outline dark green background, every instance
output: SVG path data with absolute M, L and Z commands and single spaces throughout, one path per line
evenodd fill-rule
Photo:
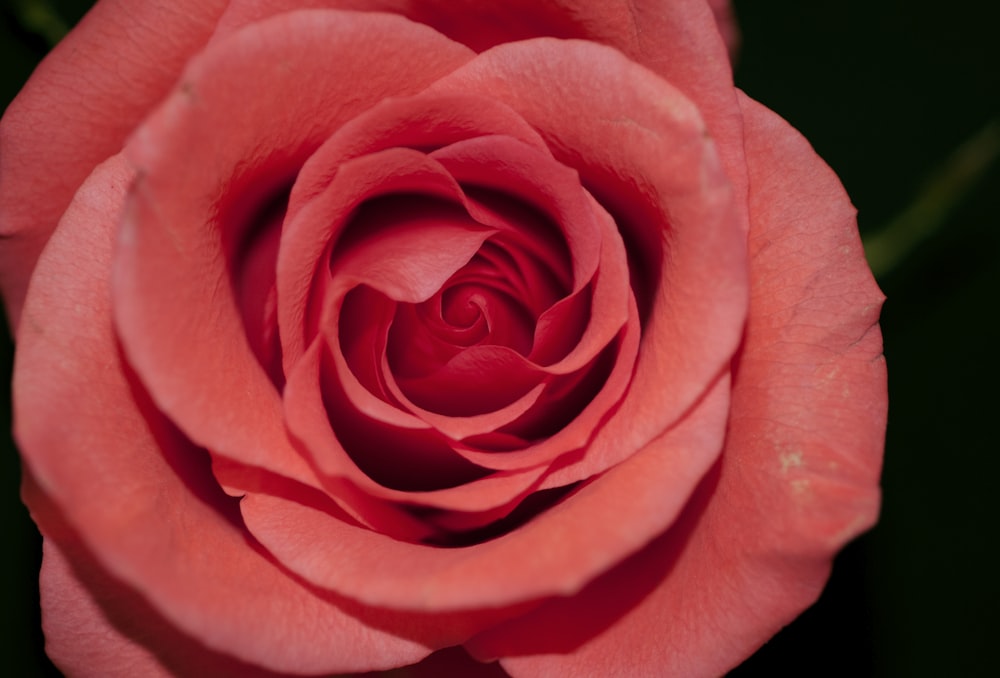
M 882 320 L 890 376 L 890 416 L 884 477 L 885 500 L 880 525 L 842 551 L 822 599 L 732 675 L 736 676 L 1000 676 L 996 666 L 1000 586 L 997 581 L 998 493 L 993 490 L 1000 475 L 1000 446 L 996 441 L 998 365 L 1000 290 L 1000 163 L 993 163 L 933 233 L 879 280 L 888 298 Z M 859 210 L 861 230 L 870 237 L 927 191 L 927 182 L 959 145 L 1000 114 L 1000 58 L 997 53 L 1000 14 L 991 1 L 959 0 L 944 3 L 925 0 L 735 0 L 744 39 L 736 72 L 738 85 L 798 127 L 838 173 Z M 18 461 L 9 438 L 4 438 L 0 462 L 0 508 L 4 565 L 0 587 L 0 665 L 16 676 L 54 675 L 42 653 L 37 606 L 38 537 L 18 498 Z M 18 0 L 3 0 L 0 11 L 0 102 L 12 99 L 47 46 L 44 40 L 19 28 Z M 91 3 L 53 0 L 52 5 L 72 25 Z M 2 382 L 9 383 L 10 343 L 2 343 Z M 9 407 L 1 407 L 0 431 L 9 431 Z

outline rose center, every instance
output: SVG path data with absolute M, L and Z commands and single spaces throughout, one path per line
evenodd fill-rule
M 431 322 L 429 328 L 442 340 L 461 346 L 488 344 L 507 346 L 526 356 L 532 347 L 535 321 L 529 311 L 508 293 L 478 281 L 474 282 L 459 282 L 446 288 L 438 297 L 427 304 L 440 311 L 440 316 Z

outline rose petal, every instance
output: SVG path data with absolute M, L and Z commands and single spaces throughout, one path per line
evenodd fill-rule
M 290 372 L 317 331 L 333 332 L 343 297 L 359 284 L 372 286 L 398 301 L 420 302 L 430 297 L 459 267 L 468 262 L 493 231 L 465 214 L 448 214 L 448 224 L 442 223 L 437 234 L 432 233 L 435 225 L 419 215 L 429 209 L 468 208 L 460 187 L 439 163 L 414 149 L 390 148 L 342 162 L 324 190 L 298 209 L 284 227 L 277 265 L 278 318 L 286 374 Z M 404 271 L 377 261 L 379 250 L 365 232 L 379 233 L 386 247 L 393 247 L 393 258 L 409 263 Z M 399 212 L 382 225 L 362 211 L 366 202 L 377 209 L 392 210 L 392 194 L 400 194 L 396 208 Z M 354 251 L 354 265 L 335 247 L 354 220 L 354 241 L 345 251 Z M 412 221 L 407 213 L 412 207 L 418 228 L 406 231 L 393 223 Z M 384 237 L 384 232 L 394 230 L 405 237 L 395 243 Z M 447 236 L 453 247 L 437 247 L 435 236 Z M 428 257 L 428 262 L 408 255 L 412 248 Z M 388 199 L 379 206 L 372 200 L 386 195 Z M 424 197 L 425 202 L 415 205 L 413 194 Z M 320 266 L 326 256 L 330 260 L 324 271 Z
M 469 58 L 467 50 L 429 30 L 397 17 L 321 11 L 291 13 L 254 25 L 214 44 L 192 61 L 179 89 L 135 135 L 127 151 L 142 176 L 134 188 L 115 266 L 116 320 L 128 357 L 160 407 L 196 442 L 217 454 L 309 483 L 307 470 L 293 466 L 298 455 L 290 446 L 282 420 L 279 393 L 249 347 L 226 267 L 226 245 L 240 239 L 240 210 L 287 185 L 303 158 L 345 120 L 386 95 L 412 92 Z M 296 78 L 288 77 L 293 63 Z M 385 64 L 380 72 L 372 64 Z
M 537 383 L 548 372 L 559 374 L 577 368 L 606 346 L 622 324 L 627 282 L 621 243 L 606 213 L 599 222 L 602 231 L 598 237 L 586 226 L 600 210 L 584 196 L 585 210 L 564 193 L 578 186 L 568 169 L 549 167 L 547 178 L 530 182 L 539 169 L 525 166 L 526 157 L 547 168 L 551 161 L 510 138 L 482 137 L 446 147 L 441 158 L 462 179 L 498 182 L 546 204 L 565 221 L 580 263 L 577 274 L 587 280 L 600 257 L 603 263 L 597 285 L 593 322 L 571 355 L 547 369 L 538 368 L 504 347 L 488 345 L 470 347 L 451 357 L 443 367 L 418 379 L 398 376 L 412 370 L 408 335 L 403 361 L 380 377 L 364 363 L 378 359 L 379 348 L 369 356 L 369 347 L 384 346 L 384 336 L 364 334 L 361 363 L 351 365 L 354 375 L 343 373 L 338 359 L 338 380 L 344 381 L 345 393 L 362 412 L 388 423 L 400 418 L 387 403 L 397 403 L 446 434 L 459 438 L 494 430 L 518 417 L 537 397 Z M 402 177 L 418 171 L 434 176 L 433 161 L 406 149 L 390 149 L 342 163 L 328 189 L 303 208 L 288 227 L 281 260 L 296 263 L 279 282 L 289 282 L 279 289 L 285 323 L 303 322 L 306 293 L 311 282 L 296 269 L 312 270 L 328 238 L 335 237 L 345 216 L 386 177 Z M 392 246 L 408 257 L 418 254 L 422 266 L 431 261 L 435 275 L 406 276 L 406 281 L 419 280 L 420 294 L 410 300 L 411 282 L 387 288 L 376 280 L 383 269 L 395 276 L 407 268 L 383 263 L 394 259 L 375 240 L 363 237 L 358 244 L 369 248 L 378 261 L 365 257 L 350 271 L 335 262 L 332 287 L 325 291 L 335 301 L 339 289 L 366 282 L 403 301 L 419 301 L 451 275 L 453 265 L 442 267 L 438 261 L 445 255 L 461 262 L 468 256 L 464 248 L 439 248 L 443 238 L 412 230 L 414 240 L 399 240 Z M 344 335 L 341 319 L 345 311 L 332 308 L 319 323 L 350 353 L 356 338 Z M 517 236 L 518 226 L 505 222 L 494 212 L 486 213 L 477 200 L 462 200 L 477 219 Z M 494 152 L 503 165 L 490 175 L 475 172 L 484 147 Z M 503 456 L 501 468 L 536 466 L 545 460 L 527 455 Z M 287 340 L 285 356 L 291 370 L 297 359 L 294 338 L 301 335 L 292 327 L 282 334 Z M 618 380 L 617 394 L 604 393 L 605 410 L 595 414 L 601 419 L 621 394 L 627 381 Z M 468 389 L 489 376 L 490 389 Z M 367 227 L 363 232 L 380 233 L 388 227 Z M 356 379 L 362 379 L 369 387 L 361 390 Z M 458 402 L 464 409 L 456 412 L 450 404 Z M 400 190 L 409 185 L 394 179 Z M 350 325 L 359 324 L 352 318 L 343 319 Z M 561 451 L 550 445 L 553 455 Z M 399 219 L 377 219 L 391 223 Z M 510 247 L 520 245 L 516 237 Z M 393 385 L 398 380 L 402 390 Z
M 626 320 L 629 294 L 627 263 L 621 240 L 610 217 L 581 190 L 576 173 L 511 139 L 482 137 L 452 145 L 433 154 L 463 186 L 469 184 L 502 190 L 536 204 L 550 214 L 554 222 L 563 232 L 571 256 L 574 284 L 571 295 L 576 296 L 593 280 L 599 267 L 600 272 L 595 283 L 593 307 L 583 336 L 574 343 L 574 349 L 561 356 L 538 339 L 546 338 L 544 330 L 553 325 L 565 332 L 572 328 L 564 313 L 548 320 L 544 313 L 539 320 L 541 335 L 536 334 L 537 347 L 533 347 L 531 359 L 556 358 L 548 369 L 557 373 L 575 370 L 588 361 L 618 333 Z M 565 308 L 564 303 L 551 310 Z
M 828 576 L 832 556 L 844 543 L 875 522 L 879 500 L 878 485 L 886 410 L 885 369 L 877 320 L 882 299 L 864 259 L 851 205 L 835 176 L 798 134 L 771 112 L 743 96 L 751 193 L 752 300 L 747 336 L 736 370 L 728 438 L 720 464 L 702 484 L 678 525 L 647 549 L 572 599 L 553 601 L 514 624 L 484 633 L 467 646 L 479 657 L 508 656 L 503 665 L 514 675 L 574 675 L 582 671 L 606 672 L 627 662 L 664 675 L 717 676 L 742 660 L 816 599 Z
M 618 341 L 611 341 L 605 350 L 575 374 L 557 376 L 539 393 L 530 391 L 533 407 L 501 428 L 483 429 L 477 434 L 457 426 L 454 431 L 467 434 L 456 449 L 466 459 L 483 467 L 498 470 L 527 469 L 548 463 L 567 453 L 579 457 L 589 453 L 587 446 L 618 406 L 632 379 L 640 332 L 634 301 L 629 304 L 629 320 Z M 516 374 L 533 367 L 520 356 L 509 352 L 487 359 L 492 369 L 498 362 L 506 367 L 501 373 Z M 465 374 L 439 374 L 431 384 L 462 385 L 476 379 L 474 362 Z M 563 468 L 579 468 L 578 464 L 563 465 L 546 479 L 545 488 L 565 485 L 586 476 L 580 476 L 567 480 Z M 513 449 L 506 449 L 501 453 L 490 450 L 497 433 L 518 437 Z M 490 380 L 491 389 L 495 388 L 496 380 Z M 564 478 L 560 483 L 552 480 L 556 477 Z
M 462 463 L 468 477 L 468 464 L 452 451 L 440 435 L 435 436 L 418 420 L 408 425 L 406 420 L 378 421 L 376 412 L 355 411 L 344 395 L 331 402 L 340 387 L 349 384 L 349 377 L 327 381 L 326 397 L 321 391 L 320 378 L 324 371 L 320 363 L 324 347 L 319 341 L 306 352 L 290 379 L 285 395 L 287 421 L 291 431 L 301 442 L 314 464 L 317 474 L 335 500 L 360 521 L 396 538 L 411 541 L 421 541 L 434 531 L 404 510 L 406 505 L 468 513 L 483 513 L 507 506 L 525 496 L 537 483 L 546 468 L 540 467 L 521 473 L 495 473 L 477 478 L 473 476 L 463 483 L 448 485 L 457 461 Z M 343 446 L 361 440 L 368 464 L 383 463 L 393 471 L 399 485 L 437 485 L 443 489 L 404 490 L 387 487 L 362 470 Z M 396 427 L 397 445 L 386 449 L 378 447 L 391 431 L 386 427 Z M 360 423 L 366 425 L 368 431 L 383 431 L 387 435 L 349 435 Z M 353 424 L 336 433 L 330 420 L 346 419 Z M 338 369 L 339 376 L 351 373 L 345 369 Z M 442 453 L 451 453 L 452 459 L 442 458 Z M 438 446 L 420 446 L 437 441 Z
M 184 62 L 206 41 L 227 3 L 220 0 L 205 0 L 178 11 L 174 3 L 125 0 L 101 0 L 51 52 L 4 113 L 0 127 L 0 281 L 11 330 L 17 329 L 23 299 L 35 262 L 74 193 L 97 164 L 119 151 L 126 137 L 173 84 Z
M 282 213 L 285 202 L 284 196 L 279 196 L 272 204 L 265 208 L 240 252 L 235 255 L 231 266 L 234 291 L 249 346 L 272 382 L 280 388 L 284 381 L 282 370 L 281 349 L 277 323 L 277 300 L 275 263 L 280 242 Z
M 328 239 L 347 238 L 334 247 L 332 269 L 324 275 L 330 279 L 323 290 L 325 311 L 316 323 L 333 346 L 338 373 L 329 377 L 343 383 L 344 393 L 354 406 L 371 417 L 411 428 L 420 426 L 390 405 L 397 405 L 451 431 L 456 426 L 476 426 L 475 421 L 450 424 L 409 404 L 396 389 L 383 385 L 394 377 L 381 375 L 389 318 L 378 320 L 389 299 L 372 291 L 378 290 L 400 302 L 422 303 L 472 257 L 494 231 L 460 216 L 443 213 L 432 204 L 398 196 L 395 201 L 383 203 L 375 212 L 354 206 L 384 191 L 427 191 L 463 199 L 458 188 L 437 162 L 413 150 L 396 148 L 379 152 L 344 162 L 326 191 L 300 210 L 284 235 L 280 258 L 279 295 L 286 347 L 285 356 L 293 379 L 314 379 L 298 368 L 301 360 L 296 340 L 309 336 L 293 326 L 305 322 L 310 287 L 318 286 L 299 271 L 315 269 L 321 252 L 329 248 Z M 341 234 L 346 216 L 353 215 L 353 223 Z M 359 294 L 366 300 L 364 308 L 357 305 Z
M 756 186 L 750 205 L 755 219 L 750 241 L 752 296 L 745 348 L 740 358 L 731 423 L 734 438 L 770 469 L 776 462 L 791 491 L 790 504 L 782 514 L 802 518 L 795 530 L 828 553 L 873 523 L 877 514 L 887 400 L 885 366 L 878 320 L 883 297 L 866 263 L 856 224 L 855 211 L 836 177 L 802 137 L 772 112 L 741 94 L 740 100 L 747 122 L 749 170 Z
M 545 375 L 542 369 L 531 363 L 516 351 L 506 346 L 481 345 L 471 347 L 461 352 L 436 371 L 423 377 L 397 379 L 401 392 L 421 406 L 444 416 L 470 418 L 496 411 L 529 396 Z M 464 431 L 468 436 L 473 431 Z
M 326 189 L 341 164 L 346 160 L 396 147 L 410 148 L 427 152 L 462 140 L 484 135 L 500 135 L 517 139 L 542 152 L 547 152 L 547 147 L 534 130 L 509 108 L 489 98 L 464 95 L 437 96 L 422 94 L 411 97 L 392 97 L 377 103 L 348 122 L 330 136 L 308 159 L 297 177 L 288 210 L 289 220 L 293 219 L 300 208 Z
M 478 222 L 500 229 L 499 242 L 527 240 L 536 251 L 545 240 L 536 236 L 533 242 L 517 232 L 502 215 L 475 200 L 463 196 L 446 164 L 405 148 L 376 149 L 384 143 L 372 143 L 368 154 L 354 158 L 341 147 L 350 145 L 337 134 L 319 150 L 303 170 L 305 175 L 293 191 L 293 207 L 279 260 L 278 302 L 286 372 L 291 369 L 309 338 L 308 303 L 314 282 L 310 275 L 349 214 L 365 199 L 390 192 L 419 192 L 440 196 L 453 195 Z M 554 203 L 568 221 L 583 223 L 568 226 L 572 232 L 585 232 L 593 228 L 593 219 L 586 209 L 574 209 L 562 195 L 568 192 L 567 184 L 579 191 L 579 184 L 565 176 L 573 174 L 524 142 L 510 137 L 489 136 L 448 145 L 441 160 L 453 166 L 463 158 L 454 154 L 486 146 L 506 160 L 504 171 L 493 171 L 493 181 L 525 183 L 524 167 L 506 167 L 515 158 L 528 154 L 540 165 L 543 161 L 551 180 L 554 172 L 560 173 L 558 186 L 541 188 L 545 202 Z M 410 244 L 413 263 L 425 259 L 423 274 L 411 277 L 406 285 L 396 285 L 390 297 L 413 302 L 424 300 L 408 298 L 419 288 L 424 299 L 441 286 L 440 274 L 454 272 L 439 265 L 441 257 L 453 257 L 448 248 L 438 247 L 437 239 L 427 238 Z M 577 237 L 581 282 L 578 289 L 589 280 L 596 265 L 600 241 L 592 237 Z M 453 129 L 434 127 L 424 136 L 414 134 L 406 138 L 410 144 L 433 144 L 452 137 Z M 383 115 L 399 112 L 395 106 L 365 120 L 366 134 L 384 124 Z M 547 256 L 543 248 L 538 257 L 556 270 L 564 269 L 558 257 Z M 404 101 L 403 112 L 420 111 L 421 97 Z M 468 160 L 458 167 L 460 178 L 475 169 L 475 163 Z M 425 104 L 431 113 L 441 104 L 441 97 L 431 97 Z M 616 314 L 610 313 L 606 323 L 594 323 L 599 327 L 614 323 Z M 500 120 L 503 127 L 517 127 L 504 118 Z M 401 137 L 399 131 L 392 131 L 390 139 Z M 615 280 L 610 274 L 606 288 Z M 399 124 L 393 115 L 388 119 Z
M 723 377 L 690 415 L 639 452 L 519 528 L 483 543 L 461 548 L 439 548 L 405 543 L 349 525 L 328 513 L 282 497 L 254 494 L 243 498 L 241 511 L 250 530 L 280 562 L 315 585 L 337 591 L 366 604 L 421 611 L 471 610 L 532 600 L 551 595 L 572 595 L 595 576 L 638 549 L 670 525 L 706 469 L 712 464 L 721 448 L 728 402 L 729 379 Z
M 732 7 L 729 0 L 707 0 L 715 17 L 719 31 L 729 51 L 730 57 L 735 60 L 738 51 L 740 40 L 739 28 L 733 13 Z
M 40 578 L 40 591 L 46 654 L 67 675 L 97 675 L 110 678 L 132 678 L 136 676 L 163 678 L 182 675 L 238 676 L 249 678 L 277 678 L 281 675 L 210 650 L 193 637 L 185 635 L 172 625 L 135 591 L 109 575 L 71 532 L 27 477 L 23 494 L 33 509 L 33 518 L 37 520 L 46 534 Z M 156 647 L 147 647 L 143 644 L 154 637 Z M 58 535 L 58 544 L 52 534 Z
M 564 397 L 549 396 L 550 405 L 541 412 L 523 409 L 524 398 L 538 399 L 537 384 L 545 375 L 566 375 L 575 370 L 590 370 L 584 365 L 605 350 L 626 319 L 631 305 L 628 299 L 627 270 L 621 241 L 609 216 L 586 195 L 580 196 L 575 174 L 512 139 L 481 137 L 451 145 L 434 153 L 460 182 L 498 188 L 514 193 L 552 214 L 553 220 L 563 228 L 574 260 L 575 295 L 567 300 L 579 299 L 600 261 L 591 308 L 582 310 L 591 319 L 581 337 L 575 338 L 572 325 L 554 314 L 566 305 L 559 304 L 541 317 L 537 337 L 544 339 L 546 331 L 567 334 L 574 347 L 555 363 L 542 368 L 504 346 L 476 345 L 455 353 L 437 370 L 413 376 L 407 353 L 399 354 L 384 378 L 395 398 L 426 421 L 453 437 L 464 438 L 479 434 L 486 435 L 512 422 L 519 412 L 504 405 L 516 405 L 534 421 L 550 418 L 550 430 L 573 419 L 565 376 L 559 376 L 547 389 Z M 483 454 L 470 450 L 462 454 L 488 468 L 511 469 L 537 466 L 566 451 L 577 451 L 594 432 L 595 425 L 612 410 L 627 386 L 635 350 L 627 349 L 617 356 L 624 363 L 593 403 L 581 402 L 581 410 L 588 414 L 576 419 L 567 434 L 515 454 Z M 469 208 L 478 219 L 502 229 L 493 240 L 506 236 L 508 249 L 539 248 L 520 232 L 521 226 Z M 541 345 L 536 345 L 530 357 L 547 352 Z M 574 375 L 569 383 L 580 383 L 580 375 Z M 484 381 L 491 385 L 487 390 L 480 387 Z M 400 389 L 392 388 L 392 381 L 398 381 Z M 449 422 L 438 414 L 452 416 Z
M 65 556 L 48 537 L 44 542 L 42 567 L 39 584 L 43 622 L 42 629 L 46 639 L 46 655 L 66 674 L 81 674 L 86 670 L 111 678 L 127 678 L 138 675 L 154 678 L 170 678 L 171 672 L 158 661 L 155 654 L 130 638 L 128 634 L 112 623 L 96 599 L 96 595 L 124 598 L 109 582 L 91 583 L 91 588 L 98 588 L 101 594 L 95 594 L 82 583 L 71 567 Z M 69 552 L 73 562 L 81 562 L 81 552 Z M 170 629 L 167 625 L 161 625 L 159 633 Z M 167 646 L 171 645 L 170 640 L 164 639 Z
M 470 218 L 459 206 L 443 201 L 403 196 L 390 196 L 388 200 L 376 205 L 370 202 L 363 206 L 354 214 L 346 236 L 357 235 L 349 242 L 343 237 L 334 250 L 330 266 L 333 285 L 328 294 L 342 295 L 345 289 L 366 285 L 398 302 L 411 304 L 426 301 L 457 271 L 469 262 L 481 246 L 495 232 Z M 403 152 L 386 151 L 376 156 L 366 156 L 363 160 L 377 159 L 379 163 L 392 162 Z
M 730 184 L 696 109 L 678 90 L 612 50 L 595 44 L 541 39 L 495 47 L 434 85 L 432 91 L 488 92 L 513 108 L 540 132 L 559 161 L 578 170 L 583 184 L 615 218 L 632 256 L 633 282 L 643 319 L 642 340 L 634 380 L 621 407 L 602 430 L 577 465 L 566 467 L 545 481 L 553 486 L 578 480 L 613 465 L 644 445 L 684 412 L 727 365 L 741 338 L 747 299 L 745 238 Z
M 409 411 L 451 439 L 457 441 L 485 432 L 491 432 L 515 422 L 534 407 L 545 388 L 536 375 L 526 375 L 527 379 L 522 383 L 510 374 L 520 372 L 521 365 L 509 349 L 483 346 L 484 351 L 471 355 L 472 348 L 449 361 L 446 369 L 431 375 L 425 383 L 403 380 L 399 385 L 394 381 L 386 380 L 391 394 Z M 430 410 L 418 406 L 407 395 L 411 394 L 434 409 Z M 391 373 L 388 363 L 383 364 L 384 373 Z M 471 389 L 471 383 L 478 383 L 481 388 Z M 482 384 L 489 384 L 489 388 L 482 388 Z
M 383 668 L 412 662 L 427 654 L 428 644 L 400 635 L 412 623 L 379 610 L 342 610 L 343 602 L 311 592 L 281 569 L 252 541 L 240 523 L 234 500 L 219 491 L 205 458 L 155 408 L 125 362 L 112 330 L 110 269 L 113 241 L 130 173 L 120 155 L 97 169 L 78 193 L 42 255 L 26 301 L 14 373 L 15 431 L 25 462 L 41 493 L 61 509 L 70 527 L 109 574 L 140 593 L 171 624 L 209 648 L 270 669 L 305 673 Z M 44 510 L 28 496 L 33 511 Z
M 487 98 L 460 96 L 392 98 L 380 102 L 351 120 L 335 132 L 309 157 L 296 178 L 287 211 L 285 243 L 278 266 L 284 271 L 279 277 L 279 319 L 286 366 L 289 370 L 303 352 L 308 338 L 301 331 L 306 325 L 307 304 L 312 286 L 313 262 L 318 262 L 334 233 L 331 213 L 336 211 L 335 202 L 353 206 L 369 193 L 357 185 L 351 185 L 344 173 L 344 165 L 353 159 L 398 147 L 425 150 L 486 133 L 509 135 L 543 151 L 544 144 L 530 127 L 508 108 Z M 444 185 L 432 193 L 439 196 L 460 195 L 455 182 L 439 165 L 424 160 L 429 175 L 440 174 Z M 409 165 L 416 164 L 418 157 L 405 162 L 405 156 L 388 156 Z M 416 190 L 416 185 L 398 185 L 395 190 Z M 334 192 L 329 189 L 333 180 L 341 183 Z M 400 166 L 400 178 L 406 174 Z M 301 215 L 304 209 L 310 216 Z M 379 181 L 369 180 L 373 186 Z
M 324 7 L 365 11 L 396 12 L 428 25 L 477 51 L 483 51 L 499 44 L 538 37 L 581 38 L 614 46 L 635 61 L 656 69 L 669 80 L 689 86 L 701 106 L 718 110 L 722 105 L 706 106 L 714 99 L 727 103 L 731 113 L 736 107 L 726 49 L 713 27 L 726 24 L 725 0 L 709 0 L 710 12 L 703 0 L 675 0 L 668 5 L 650 0 L 614 0 L 597 3 L 578 0 L 556 0 L 540 4 L 532 0 L 233 0 L 220 21 L 218 32 L 222 34 L 272 15 L 305 7 Z M 699 63 L 698 73 L 689 66 L 693 63 Z
M 303 366 L 292 373 L 296 389 L 288 394 L 288 418 L 291 431 L 302 440 L 328 443 L 307 451 L 321 473 L 335 476 L 340 466 L 340 456 L 336 448 L 341 445 L 367 474 L 385 486 L 414 491 L 426 491 L 463 484 L 487 474 L 487 470 L 469 463 L 453 450 L 446 437 L 417 421 L 411 423 L 399 417 L 386 422 L 354 408 L 357 399 L 345 393 L 355 387 L 351 379 L 336 378 L 344 374 L 342 369 L 330 369 L 331 358 L 323 342 L 317 342 L 303 358 Z M 331 449 L 327 432 L 330 427 L 340 443 Z M 317 433 L 311 433 L 316 426 L 322 427 L 322 437 L 317 439 Z M 312 423 L 308 429 L 304 415 L 310 412 Z
M 745 231 L 749 225 L 746 210 L 747 180 L 742 148 L 742 119 L 734 89 L 727 46 L 721 39 L 717 23 L 718 12 L 704 0 L 603 0 L 599 2 L 584 0 L 465 0 L 233 0 L 220 21 L 219 34 L 262 18 L 308 5 L 368 11 L 394 11 L 429 26 L 479 52 L 501 44 L 541 37 L 577 38 L 613 46 L 632 61 L 650 68 L 684 93 L 698 107 L 712 137 L 718 141 L 720 155 L 736 199 L 737 218 Z

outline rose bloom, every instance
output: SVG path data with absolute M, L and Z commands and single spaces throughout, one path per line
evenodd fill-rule
M 789 125 L 733 87 L 726 43 L 707 0 L 611 1 L 533 0 L 102 0 L 42 64 L 3 117 L 0 144 L 0 273 L 9 321 L 15 330 L 14 429 L 24 462 L 23 496 L 44 536 L 41 599 L 47 653 L 70 676 L 255 676 L 353 673 L 416 665 L 430 675 L 713 676 L 738 664 L 819 596 L 836 550 L 875 521 L 886 407 L 885 368 L 877 323 L 882 297 L 863 259 L 853 208 L 834 174 Z

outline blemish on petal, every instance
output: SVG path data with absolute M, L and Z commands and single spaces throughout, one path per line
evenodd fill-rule
M 783 474 L 788 472 L 791 468 L 800 468 L 803 464 L 803 457 L 801 451 L 783 452 L 779 457 L 780 469 Z

